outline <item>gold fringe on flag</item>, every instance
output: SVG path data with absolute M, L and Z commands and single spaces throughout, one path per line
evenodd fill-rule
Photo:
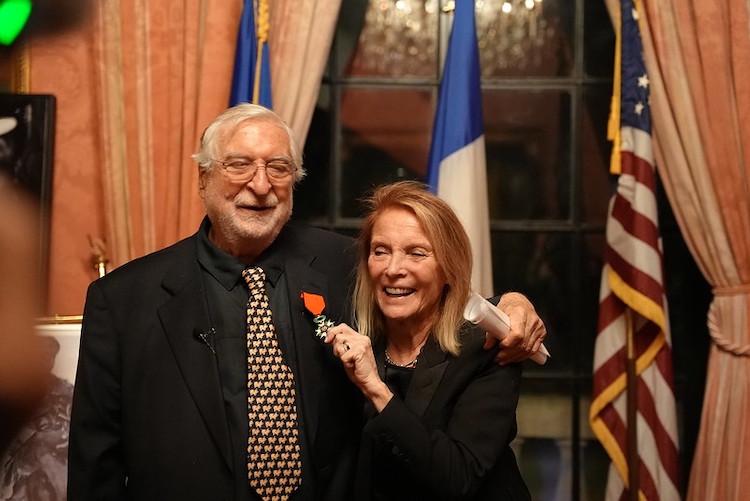
M 260 98 L 260 88 L 262 65 L 263 49 L 268 39 L 268 34 L 270 29 L 269 14 L 269 9 L 267 0 L 258 0 L 257 5 L 257 12 L 256 21 L 257 27 L 256 32 L 257 46 L 256 65 L 254 75 L 252 102 L 258 105 Z
M 610 112 L 607 135 L 608 139 L 613 142 L 610 163 L 610 173 L 619 175 L 621 172 L 621 110 L 621 49 L 621 23 L 617 23 L 616 30 L 616 42 L 614 62 L 613 87 Z

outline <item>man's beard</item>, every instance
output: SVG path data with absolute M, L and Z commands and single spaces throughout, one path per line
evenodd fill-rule
M 291 199 L 287 206 L 287 210 L 280 210 L 278 205 L 272 213 L 264 216 L 250 213 L 248 218 L 240 217 L 236 212 L 229 213 L 225 212 L 209 214 L 214 230 L 220 233 L 221 238 L 230 245 L 231 249 L 223 249 L 232 253 L 239 251 L 243 254 L 251 254 L 258 255 L 273 243 L 283 227 L 291 217 L 292 209 Z M 248 213 L 240 208 L 235 209 L 244 213 Z

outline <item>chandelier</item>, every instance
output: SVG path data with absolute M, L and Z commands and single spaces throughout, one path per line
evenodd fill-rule
M 435 76 L 439 12 L 448 13 L 454 9 L 454 1 L 443 2 L 442 8 L 439 0 L 371 0 L 366 13 L 364 25 L 360 35 L 357 50 L 350 64 L 350 74 L 398 77 L 407 76 Z M 546 44 L 556 36 L 555 25 L 544 18 L 544 0 L 476 0 L 475 7 L 478 42 L 483 76 L 516 75 L 542 68 L 545 62 Z

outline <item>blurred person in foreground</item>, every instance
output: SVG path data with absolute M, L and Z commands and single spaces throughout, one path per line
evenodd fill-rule
M 330 319 L 349 319 L 349 293 L 354 264 L 351 239 L 334 233 L 290 222 L 294 186 L 304 175 L 301 154 L 289 127 L 275 113 L 258 105 L 240 104 L 223 112 L 204 131 L 197 154 L 199 190 L 207 214 L 196 234 L 165 249 L 127 263 L 92 284 L 87 295 L 71 420 L 68 495 L 70 500 L 105 499 L 255 500 L 260 499 L 350 499 L 354 464 L 361 427 L 361 397 L 328 346 L 317 339 L 313 317 L 300 296 L 306 292 L 324 300 L 323 311 Z M 521 295 L 511 295 L 506 307 L 515 328 L 508 342 L 507 357 L 527 358 L 545 331 L 532 306 Z
M 484 332 L 464 321 L 462 314 L 469 295 L 472 260 L 468 236 L 450 207 L 419 184 L 406 181 L 378 188 L 369 200 L 370 209 L 361 231 L 354 306 L 359 333 L 343 323 L 329 329 L 326 337 L 350 378 L 368 401 L 358 464 L 355 499 L 391 500 L 428 499 L 521 500 L 531 499 L 509 445 L 516 434 L 516 413 L 521 375 L 520 364 L 498 366 L 493 360 L 494 353 L 483 349 Z
M 45 355 L 45 346 L 34 333 L 34 324 L 41 302 L 39 269 L 38 224 L 38 212 L 34 204 L 7 177 L 0 175 L 0 213 L 3 221 L 0 225 L 0 313 L 0 439 L 0 455 L 33 412 L 48 388 L 48 364 Z

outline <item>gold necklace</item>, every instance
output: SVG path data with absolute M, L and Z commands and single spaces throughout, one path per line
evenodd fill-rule
M 390 356 L 387 349 L 385 349 L 385 359 L 388 364 L 398 367 L 412 369 L 416 367 L 418 359 L 418 357 L 408 363 L 402 364 L 395 362 Z

